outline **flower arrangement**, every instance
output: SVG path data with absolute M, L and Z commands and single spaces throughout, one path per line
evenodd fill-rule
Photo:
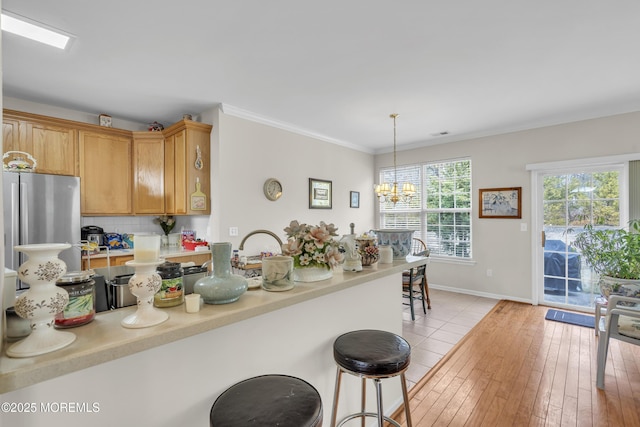
M 357 238 L 356 236 L 356 241 L 358 244 L 358 251 L 361 256 L 361 261 L 363 266 L 369 266 L 376 263 L 379 257 L 379 252 L 376 238 L 365 233 Z
M 164 234 L 167 235 L 172 231 L 176 224 L 176 221 L 173 216 L 170 216 L 164 215 L 154 219 L 154 222 L 159 224 L 163 230 Z
M 288 236 L 288 241 L 282 245 L 283 254 L 294 257 L 294 268 L 317 267 L 329 269 L 338 265 L 344 260 L 343 255 L 339 250 L 339 242 L 333 239 L 333 236 L 337 236 L 337 228 L 332 224 L 327 224 L 321 221 L 320 225 L 314 226 L 306 224 L 300 224 L 297 220 L 293 220 L 284 230 Z

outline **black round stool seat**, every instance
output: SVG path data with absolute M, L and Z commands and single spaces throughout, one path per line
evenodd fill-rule
M 219 427 L 276 426 L 285 427 L 313 427 L 322 425 L 322 404 L 320 395 L 315 388 L 305 381 L 295 377 L 284 375 L 265 375 L 248 379 L 233 385 L 218 397 L 211 408 L 210 417 L 210 427 Z
M 394 375 L 406 369 L 410 362 L 411 349 L 409 343 L 401 337 L 389 332 L 377 330 L 359 330 L 346 333 L 338 337 L 334 343 L 334 356 L 336 363 L 344 369 L 357 374 L 376 376 Z

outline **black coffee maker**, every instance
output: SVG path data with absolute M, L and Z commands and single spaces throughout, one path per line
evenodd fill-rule
M 104 246 L 104 233 L 103 228 L 96 226 L 86 226 L 81 228 L 81 240 L 85 241 L 94 242 L 98 243 L 98 246 Z

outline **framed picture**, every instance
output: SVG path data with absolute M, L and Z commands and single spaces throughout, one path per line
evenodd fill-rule
M 360 193 L 356 191 L 350 191 L 350 207 L 353 208 L 359 208 L 360 197 Z
M 511 187 L 505 188 L 479 189 L 479 218 L 521 218 L 521 187 Z
M 331 181 L 309 178 L 309 209 L 332 209 L 332 183 Z
M 112 127 L 112 120 L 111 116 L 104 114 L 100 114 L 99 117 L 99 125 L 105 127 Z

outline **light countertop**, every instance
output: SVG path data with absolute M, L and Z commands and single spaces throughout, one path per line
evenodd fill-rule
M 161 247 L 160 252 L 160 257 L 164 258 L 168 258 L 180 256 L 184 256 L 204 254 L 210 253 L 210 249 L 204 245 L 202 250 L 190 250 L 184 249 L 180 246 L 168 246 L 166 247 Z M 116 249 L 109 251 L 109 257 L 132 256 L 134 255 L 134 249 Z M 105 251 L 98 254 L 94 254 L 90 255 L 90 259 L 107 258 L 107 252 Z M 89 257 L 83 256 L 84 260 Z
M 408 268 L 424 264 L 429 258 L 407 257 L 406 261 L 398 260 L 391 264 L 379 264 L 364 268 L 362 272 L 343 272 L 341 268 L 335 269 L 332 279 L 310 283 L 297 283 L 293 290 L 282 292 L 268 292 L 261 289 L 247 291 L 237 302 L 223 305 L 204 305 L 198 313 L 192 314 L 186 313 L 184 305 L 165 309 L 169 314 L 169 320 L 159 325 L 140 329 L 127 329 L 120 325 L 121 320 L 135 311 L 137 307 L 129 307 L 97 314 L 95 319 L 89 324 L 66 330 L 76 334 L 76 340 L 68 347 L 43 355 L 27 358 L 8 358 L 4 352 L 0 358 L 0 394 L 36 384 L 60 376 L 169 343 L 287 307 L 377 279 L 399 273 Z M 5 349 L 12 344 L 4 342 Z

